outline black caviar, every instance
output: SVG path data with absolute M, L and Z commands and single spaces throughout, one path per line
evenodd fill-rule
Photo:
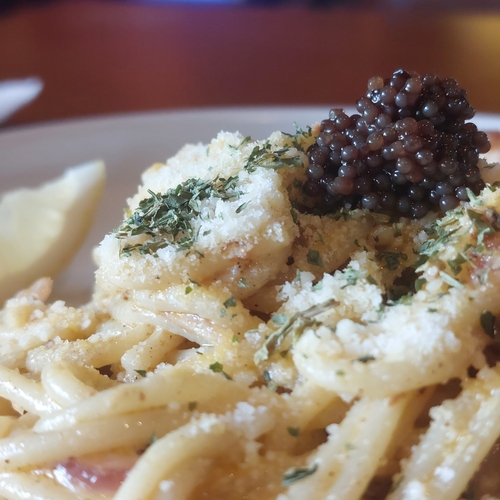
M 469 198 L 468 189 L 477 195 L 485 186 L 477 166 L 479 155 L 489 151 L 490 144 L 485 133 L 478 130 L 474 123 L 466 122 L 476 113 L 467 100 L 466 91 L 460 88 L 454 79 L 441 79 L 434 75 L 396 70 L 389 79 L 369 78 L 366 96 L 359 99 L 356 104 L 357 113 L 349 116 L 341 109 L 331 109 L 328 119 L 322 121 L 321 130 L 315 143 L 307 151 L 310 162 L 304 187 L 305 194 L 316 199 L 317 207 L 326 213 L 345 208 L 360 208 L 418 218 L 425 216 L 429 210 L 448 211 Z

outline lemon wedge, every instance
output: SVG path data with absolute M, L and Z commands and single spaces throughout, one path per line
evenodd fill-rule
M 67 169 L 60 177 L 33 189 L 23 188 L 5 193 L 0 199 L 0 305 L 8 298 L 20 290 L 28 286 L 37 279 L 44 276 L 54 277 L 69 263 L 80 247 L 90 230 L 104 185 L 105 177 L 105 168 L 103 162 L 95 161 Z

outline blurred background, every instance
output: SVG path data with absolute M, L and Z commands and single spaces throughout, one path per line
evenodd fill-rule
M 367 78 L 375 75 L 388 76 L 398 67 L 456 78 L 468 92 L 470 102 L 479 111 L 500 112 L 500 0 L 484 0 L 195 0 L 177 1 L 155 0 L 31 0 L 0 0 L 0 80 L 37 76 L 44 82 L 44 90 L 34 102 L 10 118 L 5 125 L 16 125 L 84 116 L 159 109 L 253 105 L 287 105 L 353 103 L 365 92 Z

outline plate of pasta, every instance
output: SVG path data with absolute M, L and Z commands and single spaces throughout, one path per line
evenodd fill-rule
M 20 182 L 34 183 L 62 167 L 99 157 L 108 165 L 108 180 L 97 228 L 54 292 L 51 277 L 42 278 L 6 302 L 0 313 L 0 495 L 1 499 L 248 500 L 493 500 L 499 498 L 500 377 L 497 317 L 500 313 L 500 195 L 495 132 L 488 141 L 482 132 L 500 131 L 500 117 L 477 114 L 472 127 L 466 104 L 442 105 L 453 117 L 433 111 L 428 95 L 421 109 L 430 114 L 392 118 L 374 102 L 358 101 L 357 111 L 326 107 L 205 110 L 103 118 L 2 132 L 0 167 L 11 188 Z M 408 90 L 406 109 L 417 105 L 410 98 L 431 84 L 412 74 L 394 73 L 393 82 Z M 386 84 L 371 79 L 368 88 L 374 97 Z M 450 94 L 455 87 L 447 81 L 433 80 L 432 89 L 440 85 Z

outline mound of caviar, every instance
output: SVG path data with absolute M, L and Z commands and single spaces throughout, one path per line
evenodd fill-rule
M 304 194 L 316 198 L 318 207 L 323 211 L 330 212 L 345 208 L 360 208 L 418 218 L 425 216 L 429 210 L 447 211 L 456 207 L 460 201 L 469 200 L 468 189 L 477 194 L 485 187 L 477 164 L 480 155 L 489 151 L 490 145 L 486 134 L 469 121 L 476 113 L 467 100 L 465 92 L 454 79 L 443 79 L 431 74 L 421 76 L 416 73 L 398 70 L 388 80 L 377 77 L 369 78 L 366 96 L 357 101 L 356 108 L 359 113 L 349 116 L 341 109 L 332 109 L 328 118 L 321 123 L 321 130 L 316 141 L 307 151 L 310 162 L 307 172 L 308 179 L 304 185 Z

